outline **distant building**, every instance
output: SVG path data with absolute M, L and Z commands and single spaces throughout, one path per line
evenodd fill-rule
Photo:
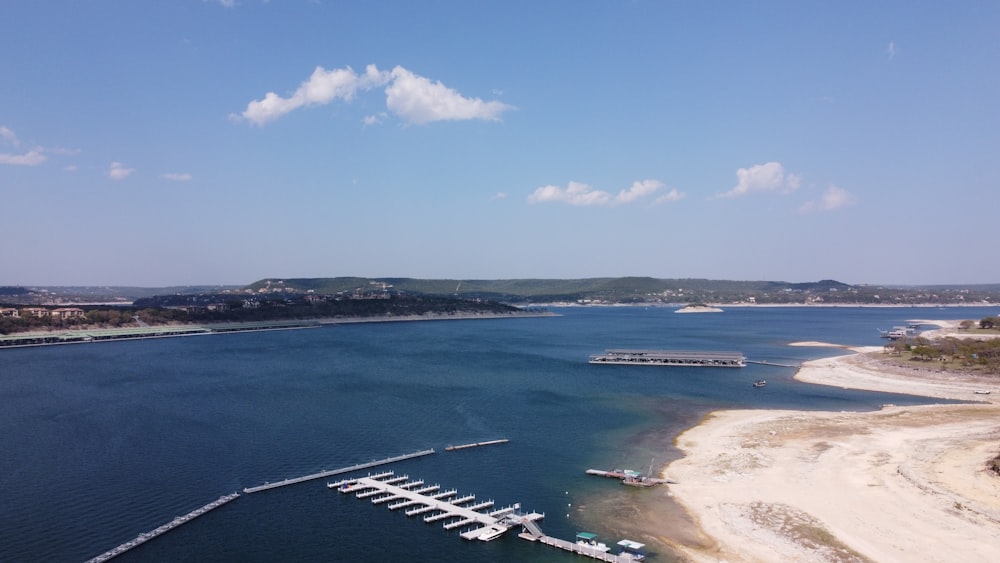
M 4 317 L 19 318 L 19 311 L 14 308 L 2 308 L 0 311 L 0 317 Z
M 85 312 L 81 309 L 77 308 L 58 308 L 50 311 L 50 315 L 57 318 L 65 319 L 72 318 L 76 318 L 85 316 Z
M 50 313 L 49 309 L 38 307 L 28 307 L 20 309 L 21 316 L 30 317 L 42 318 L 48 316 Z

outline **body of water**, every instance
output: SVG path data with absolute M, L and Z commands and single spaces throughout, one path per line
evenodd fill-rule
M 739 369 L 588 365 L 588 355 L 609 348 L 736 350 L 755 360 L 789 363 L 835 354 L 837 350 L 789 347 L 790 341 L 817 340 L 854 345 L 880 345 L 876 328 L 890 328 L 912 318 L 975 319 L 997 314 L 997 308 L 738 308 L 719 314 L 674 314 L 672 308 L 558 308 L 559 317 L 341 325 L 312 329 L 68 345 L 0 351 L 0 561 L 84 561 L 228 493 L 259 484 L 430 448 L 438 453 L 389 468 L 505 506 L 514 502 L 547 515 L 540 525 L 549 535 L 570 539 L 584 528 L 611 544 L 622 538 L 600 500 L 624 489 L 614 481 L 585 476 L 584 469 L 661 466 L 678 455 L 669 444 L 676 433 L 716 407 L 872 410 L 885 403 L 924 404 L 924 399 L 803 384 L 791 380 L 795 369 L 754 365 Z M 572 561 L 574 556 L 517 539 L 513 533 L 489 544 L 462 541 L 457 533 L 327 489 L 323 479 L 242 497 L 119 557 L 116 561 L 435 561 Z M 445 453 L 445 445 L 509 437 L 508 444 Z M 753 390 L 751 381 L 766 377 L 768 387 Z M 655 560 L 669 561 L 673 556 L 662 550 Z

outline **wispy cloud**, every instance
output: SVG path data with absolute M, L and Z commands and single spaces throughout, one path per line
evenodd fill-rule
M 17 148 L 21 144 L 15 133 L 10 129 L 5 126 L 0 126 L 0 137 L 6 144 Z
M 421 124 L 445 120 L 498 120 L 501 114 L 512 107 L 497 101 L 487 101 L 477 98 L 469 98 L 437 81 L 432 81 L 399 66 L 390 71 L 381 71 L 374 65 L 368 65 L 364 73 L 359 74 L 349 67 L 329 71 L 320 67 L 289 96 L 283 97 L 274 92 L 268 92 L 262 99 L 250 101 L 243 113 L 230 115 L 231 119 L 248 121 L 260 126 L 302 107 L 327 104 L 335 100 L 351 101 L 357 92 L 385 86 L 387 110 L 409 124 Z M 366 126 L 382 123 L 387 113 L 381 112 L 363 119 Z
M 893 60 L 896 55 L 896 47 L 893 40 L 888 43 L 886 51 L 887 56 L 889 61 Z
M 161 178 L 173 181 L 184 182 L 191 181 L 194 177 L 189 173 L 166 173 L 161 175 Z
M 48 155 L 73 156 L 80 153 L 80 149 L 68 149 L 57 147 L 48 148 L 36 145 L 26 152 L 18 154 L 6 152 L 0 153 L 0 164 L 31 166 L 36 166 L 48 160 Z M 0 126 L 0 146 L 7 146 L 18 150 L 23 144 L 13 130 L 5 126 Z
M 777 162 L 767 162 L 769 163 L 755 165 L 748 168 L 741 168 L 737 170 L 738 184 L 727 192 L 720 194 L 716 197 L 734 197 L 757 193 L 771 192 L 790 193 L 799 188 L 800 178 L 796 175 L 786 172 L 783 166 Z
M 46 161 L 47 157 L 38 150 L 31 150 L 26 153 L 18 154 L 0 153 L 0 164 L 31 166 L 36 166 Z
M 538 187 L 528 198 L 528 202 L 533 204 L 555 202 L 579 206 L 612 206 L 632 203 L 644 198 L 658 191 L 665 186 L 661 181 L 648 179 L 634 182 L 629 188 L 620 190 L 618 194 L 614 195 L 608 191 L 598 190 L 587 184 L 570 181 L 565 188 L 553 185 Z M 675 189 L 666 195 L 654 201 L 654 203 L 679 200 L 684 196 Z
M 504 192 L 499 192 L 495 194 L 490 198 L 490 201 L 493 201 L 505 199 L 508 197 L 508 194 Z
M 856 199 L 851 193 L 835 185 L 831 184 L 821 196 L 818 201 L 808 201 L 799 208 L 800 213 L 809 213 L 821 211 L 833 211 L 855 203 Z
M 136 170 L 132 168 L 128 168 L 120 162 L 111 162 L 107 175 L 114 180 L 121 180 L 132 174 Z
M 47 158 L 42 147 L 36 147 L 26 152 L 17 154 L 4 152 L 0 154 L 0 164 L 24 166 L 36 166 L 45 162 Z M 21 143 L 14 131 L 5 126 L 0 126 L 0 140 L 2 140 L 2 144 L 16 149 L 20 148 Z
M 654 200 L 654 203 L 657 204 L 667 203 L 679 201 L 685 197 L 686 197 L 686 194 L 677 190 L 675 187 L 665 194 L 660 196 Z
M 202 0 L 205 2 L 212 2 L 217 3 L 222 6 L 228 8 L 234 8 L 237 4 L 236 0 Z

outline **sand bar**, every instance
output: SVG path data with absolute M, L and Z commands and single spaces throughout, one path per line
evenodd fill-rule
M 1000 478 L 986 469 L 986 461 L 1000 451 L 1000 380 L 963 377 L 926 371 L 885 368 L 875 355 L 855 354 L 807 362 L 795 377 L 814 383 L 891 392 L 981 401 L 977 404 L 889 407 L 873 413 L 737 410 L 712 413 L 698 426 L 679 435 L 676 443 L 686 456 L 668 465 L 663 475 L 680 483 L 671 487 L 675 499 L 693 516 L 703 535 L 698 542 L 678 542 L 675 547 L 693 561 L 763 562 L 778 561 L 996 561 L 1000 547 Z M 986 386 L 995 387 L 990 395 L 974 394 Z M 859 351 L 879 351 L 882 347 L 868 347 Z

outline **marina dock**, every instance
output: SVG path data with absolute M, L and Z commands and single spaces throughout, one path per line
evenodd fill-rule
M 674 482 L 667 479 L 657 478 L 649 476 L 645 476 L 638 472 L 631 470 L 626 470 L 616 469 L 612 471 L 608 471 L 593 469 L 587 469 L 585 474 L 618 479 L 625 485 L 643 487 L 649 487 L 664 484 L 670 484 Z
M 87 561 L 86 563 L 102 563 L 130 550 L 167 532 L 239 497 L 239 492 L 224 496 L 206 505 L 196 509 L 182 516 L 178 516 L 171 521 L 139 536 Z
M 469 528 L 458 535 L 466 540 L 490 541 L 500 537 L 512 527 L 521 526 L 520 538 L 546 545 L 601 561 L 616 563 L 632 563 L 641 559 L 628 553 L 612 554 L 606 545 L 594 543 L 571 542 L 545 535 L 536 522 L 544 518 L 544 514 L 520 512 L 520 503 L 488 512 L 482 512 L 493 507 L 494 501 L 490 500 L 467 505 L 475 501 L 475 494 L 449 499 L 458 495 L 454 489 L 432 495 L 425 494 L 440 490 L 440 484 L 416 489 L 416 482 L 423 485 L 423 481 L 406 482 L 403 477 L 392 477 L 391 471 L 379 475 L 343 480 L 326 484 L 328 488 L 363 499 L 370 498 L 373 504 L 386 504 L 390 510 L 414 506 L 403 512 L 409 517 L 423 515 L 422 520 L 427 523 L 441 522 L 444 530 Z M 629 545 L 642 545 L 629 541 Z
M 639 350 L 635 349 L 611 349 L 602 354 L 595 354 L 590 356 L 589 363 L 594 364 L 663 366 L 676 367 L 716 367 L 737 368 L 746 367 L 746 357 L 740 352 L 708 351 Z
M 369 462 L 338 469 L 323 471 L 300 477 L 287 479 L 272 483 L 267 483 L 253 487 L 244 488 L 243 492 L 249 494 L 303 482 L 366 469 L 378 466 L 429 455 L 435 453 L 434 449 L 430 449 Z
M 475 502 L 476 496 L 471 494 L 455 498 L 459 495 L 455 489 L 435 494 L 441 487 L 437 484 L 416 489 L 416 484 L 424 481 L 400 482 L 400 478 L 391 478 L 391 471 L 384 474 L 345 480 L 327 484 L 328 488 L 347 494 L 353 493 L 359 499 L 371 498 L 372 504 L 386 504 L 390 510 L 413 506 L 404 512 L 409 517 L 420 515 L 425 523 L 442 522 L 443 529 L 448 530 L 469 527 L 459 535 L 464 539 L 489 541 L 498 537 L 512 527 L 526 521 L 532 522 L 544 518 L 543 513 L 520 514 L 520 503 L 488 512 L 482 512 L 495 506 L 493 500 Z

